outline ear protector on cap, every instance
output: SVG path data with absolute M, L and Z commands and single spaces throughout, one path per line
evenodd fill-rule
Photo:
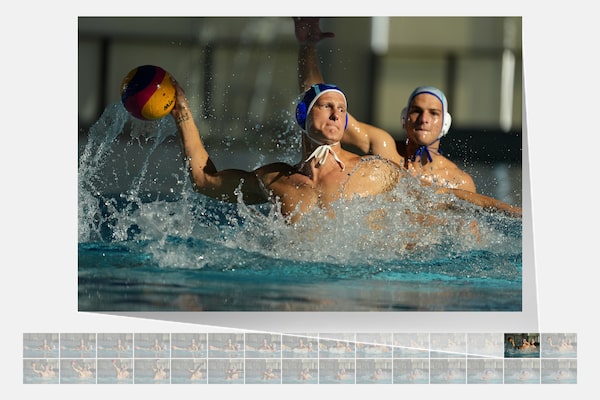
M 347 108 L 347 101 L 343 92 L 336 86 L 332 84 L 319 83 L 311 86 L 304 94 L 296 108 L 296 119 L 298 123 L 303 130 L 306 130 L 306 120 L 313 106 L 321 95 L 328 91 L 335 91 L 339 93 L 344 97 L 344 101 Z M 345 129 L 347 128 L 348 122 L 348 113 L 346 113 Z
M 439 137 L 438 135 L 438 139 L 447 134 L 450 128 L 452 119 L 448 111 L 448 104 L 445 96 L 443 92 L 435 87 L 429 86 L 422 86 L 416 88 L 409 97 L 408 101 L 407 106 L 402 109 L 401 114 L 401 120 L 402 126 L 405 130 L 407 128 L 405 126 L 408 115 L 408 110 L 413 100 L 417 95 L 425 93 L 433 95 L 439 99 L 442 104 L 443 119 L 442 123 L 442 127 Z

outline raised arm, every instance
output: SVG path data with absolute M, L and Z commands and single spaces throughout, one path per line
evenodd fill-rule
M 182 145 L 192 182 L 195 190 L 210 197 L 229 202 L 237 202 L 237 197 L 235 193 L 237 188 L 241 187 L 244 201 L 248 204 L 256 204 L 266 202 L 267 198 L 254 171 L 247 171 L 232 169 L 218 171 L 205 148 L 194 120 L 186 97 L 183 90 L 175 80 L 173 80 L 176 90 L 176 103 L 171 113 L 176 123 L 182 141 Z
M 336 35 L 331 32 L 322 32 L 319 25 L 321 19 L 316 17 L 304 18 L 296 17 L 294 20 L 296 37 L 299 45 L 298 60 L 298 80 L 300 92 L 306 91 L 312 84 L 325 83 L 320 69 L 316 46 L 319 41 L 326 38 L 332 38 Z M 348 113 L 348 125 L 341 142 L 344 145 L 352 147 L 365 154 L 377 154 L 402 166 L 403 161 L 397 152 L 395 142 L 392 136 L 384 130 L 356 120 L 352 115 Z
M 319 41 L 325 38 L 334 38 L 333 32 L 322 32 L 319 25 L 321 18 L 309 17 L 311 18 L 301 17 L 294 17 L 295 33 L 299 45 L 298 62 L 298 80 L 300 92 L 304 92 L 310 88 L 313 84 L 325 83 L 318 65 L 318 58 L 316 50 L 316 46 Z

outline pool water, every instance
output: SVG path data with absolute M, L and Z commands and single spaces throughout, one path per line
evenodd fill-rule
M 530 348 L 522 350 L 517 348 L 508 347 L 505 349 L 504 358 L 540 358 L 540 348 L 538 347 L 534 348 Z
M 79 162 L 78 307 L 80 311 L 522 311 L 522 219 L 485 211 L 455 199 L 450 208 L 441 210 L 430 207 L 438 199 L 407 176 L 394 190 L 372 200 L 358 199 L 334 204 L 336 219 L 331 220 L 318 210 L 294 225 L 287 224 L 274 205 L 249 206 L 240 201 L 236 204 L 225 204 L 194 192 L 182 163 L 175 128 L 170 118 L 151 123 L 132 121 L 121 105 L 110 106 L 90 130 L 82 147 Z M 249 154 L 261 153 L 252 137 L 247 138 L 248 154 L 233 157 L 225 152 L 214 151 L 216 165 L 251 169 L 270 161 L 269 157 L 294 164 L 299 150 L 298 134 L 289 132 L 277 138 L 280 154 L 269 153 L 249 162 Z M 437 222 L 428 226 L 413 224 L 408 212 L 421 214 Z M 479 232 L 472 231 L 469 224 L 474 220 Z
M 530 370 L 516 371 L 506 371 L 505 369 L 504 382 L 506 384 L 540 384 L 540 375 L 539 370 L 531 369 Z
M 429 375 L 426 371 L 425 373 L 415 376 L 411 374 L 403 374 L 395 376 L 394 377 L 394 383 L 409 384 L 429 384 Z

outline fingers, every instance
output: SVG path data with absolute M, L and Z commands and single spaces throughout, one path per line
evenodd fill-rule
M 189 108 L 188 101 L 183 88 L 179 84 L 175 78 L 171 75 L 171 81 L 176 91 L 175 96 L 176 98 L 175 105 L 171 111 L 171 115 L 175 118 L 176 122 L 181 122 L 190 118 L 190 116 L 186 113 Z
M 171 81 L 176 90 L 177 93 L 182 92 L 180 93 L 184 93 L 184 91 L 183 89 L 175 78 L 171 75 L 170 74 Z
M 300 44 L 315 44 L 325 38 L 332 38 L 336 35 L 332 32 L 322 32 L 319 25 L 320 21 L 320 17 L 293 17 L 296 37 Z

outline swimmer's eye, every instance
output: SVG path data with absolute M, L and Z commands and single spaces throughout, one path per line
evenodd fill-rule
M 316 107 L 323 110 L 334 109 L 332 108 L 336 107 L 334 104 L 329 103 L 325 104 L 320 104 L 318 103 L 314 106 Z M 346 111 L 345 107 L 341 106 L 337 106 L 337 109 L 340 113 L 346 113 Z
M 416 115 L 414 114 L 420 115 L 423 111 L 423 110 L 419 108 L 411 107 L 408 111 L 408 115 Z

